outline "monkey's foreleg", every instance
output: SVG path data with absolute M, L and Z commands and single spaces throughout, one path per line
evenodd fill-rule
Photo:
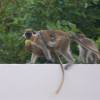
M 52 57 L 51 54 L 50 50 L 48 48 L 44 47 L 42 47 L 42 50 L 45 57 L 47 61 L 46 63 L 53 63 L 54 62 Z
M 37 55 L 33 53 L 32 52 L 31 59 L 30 63 L 32 64 L 36 64 L 35 63 L 38 58 L 38 55 Z
M 47 45 L 46 44 L 43 40 L 40 40 L 40 42 L 39 46 L 43 53 L 47 61 L 47 63 L 53 63 L 53 58 L 52 58 L 50 50 L 49 50 Z
M 52 59 L 51 53 L 49 49 L 47 47 L 43 42 L 44 41 L 40 41 L 40 44 L 37 44 L 33 43 L 32 46 L 33 44 L 33 49 L 38 48 L 42 51 L 44 56 L 46 57 L 44 58 L 48 61 L 45 63 L 53 63 L 53 57 Z M 37 55 L 33 55 L 35 56 L 34 60 L 37 59 L 39 57 Z M 36 61 L 34 61 L 34 62 L 35 62 Z

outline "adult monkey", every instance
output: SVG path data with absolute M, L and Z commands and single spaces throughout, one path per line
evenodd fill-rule
M 54 48 L 56 52 L 64 57 L 70 64 L 73 63 L 73 58 L 71 54 L 70 46 L 70 42 L 69 33 L 63 32 L 64 31 L 55 30 L 57 31 L 49 30 L 44 30 L 33 32 L 32 30 L 28 29 L 27 31 L 26 29 L 24 36 L 26 39 L 26 40 L 25 44 L 26 48 L 30 49 L 28 48 L 32 47 L 33 53 L 31 59 L 31 63 L 35 63 L 35 62 L 40 55 L 41 57 L 40 53 L 40 51 L 42 55 L 44 55 L 47 61 L 47 63 L 51 63 L 55 61 L 54 60 L 51 55 L 51 52 L 53 52 Z M 30 40 L 32 41 L 31 44 L 31 46 L 28 45 Z M 67 46 L 64 46 L 65 45 Z

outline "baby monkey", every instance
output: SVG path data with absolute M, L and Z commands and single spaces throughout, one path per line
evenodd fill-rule
M 84 34 L 80 34 L 77 36 L 80 41 L 86 45 L 87 46 L 81 45 L 80 44 L 78 45 L 79 51 L 79 55 L 78 62 L 88 64 L 94 64 L 98 63 L 98 60 L 100 60 L 100 54 L 98 48 L 96 46 L 95 42 L 91 39 L 87 38 Z M 91 49 L 87 49 L 86 46 L 88 47 Z

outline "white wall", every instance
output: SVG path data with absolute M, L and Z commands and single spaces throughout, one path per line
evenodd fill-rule
M 63 86 L 59 94 L 57 96 L 55 93 L 61 79 L 61 71 L 59 65 L 46 65 L 48 64 L 38 65 L 39 64 L 31 65 L 27 64 L 21 65 L 15 64 L 17 65 L 11 64 L 13 65 L 7 65 L 3 64 L 5 65 L 0 65 L 0 100 L 100 100 L 100 65 L 85 65 L 87 64 L 81 65 L 75 65 L 67 71 L 65 71 L 65 81 Z

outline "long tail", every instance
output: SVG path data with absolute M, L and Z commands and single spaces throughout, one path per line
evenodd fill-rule
M 56 51 L 55 52 L 55 53 L 60 63 L 61 73 L 62 71 L 62 76 L 60 84 L 56 91 L 56 93 L 57 95 L 60 91 L 63 85 L 64 81 L 64 67 L 60 58 Z

